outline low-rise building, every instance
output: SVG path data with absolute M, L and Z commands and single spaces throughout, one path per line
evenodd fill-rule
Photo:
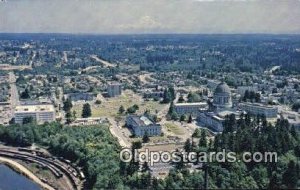
M 144 116 L 131 115 L 126 117 L 126 126 L 131 129 L 135 136 L 140 137 L 144 136 L 146 134 L 150 136 L 157 136 L 161 135 L 161 125 L 159 124 L 154 123 L 154 121 L 150 120 L 148 117 Z
M 198 114 L 197 120 L 198 122 L 205 127 L 207 127 L 217 132 L 222 132 L 223 130 L 223 125 L 224 119 L 220 117 L 219 117 L 213 112 L 202 112 Z
M 202 126 L 207 127 L 211 129 L 216 132 L 222 132 L 224 129 L 224 123 L 226 116 L 234 114 L 237 117 L 235 118 L 239 118 L 240 112 L 234 111 L 222 111 L 217 113 L 215 112 L 208 112 L 204 110 L 205 111 L 200 111 L 198 115 L 197 120 Z
M 178 103 L 174 104 L 174 108 L 177 114 L 180 115 L 189 115 L 191 114 L 193 116 L 197 116 L 198 113 L 200 109 L 206 108 L 208 106 L 206 102 L 198 102 L 196 103 Z
M 65 99 L 69 98 L 72 101 L 93 101 L 95 98 L 93 93 L 85 93 L 81 92 L 83 93 L 73 93 L 67 94 L 65 95 Z
M 239 106 L 240 109 L 254 115 L 263 115 L 267 118 L 276 118 L 278 113 L 278 108 L 274 106 L 265 105 L 256 103 L 240 103 Z
M 300 129 L 300 113 L 292 111 L 282 111 L 280 114 L 280 115 L 283 119 L 287 119 L 289 123 L 299 129 L 298 130 Z
M 46 104 L 44 105 L 21 105 L 16 107 L 14 113 L 15 123 L 22 124 L 24 119 L 24 118 L 28 118 L 30 117 L 34 120 L 39 124 L 41 124 L 47 122 L 51 122 L 55 121 L 55 109 L 53 105 Z
M 108 84 L 107 88 L 107 92 L 109 97 L 114 97 L 118 96 L 122 94 L 122 87 L 120 83 L 112 83 Z
M 143 93 L 144 98 L 150 98 L 159 99 L 163 98 L 164 92 L 162 91 L 147 91 Z

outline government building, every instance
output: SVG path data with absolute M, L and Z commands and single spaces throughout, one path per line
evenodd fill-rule
M 182 115 L 190 115 L 194 116 L 194 117 L 198 115 L 200 109 L 207 108 L 207 106 L 208 106 L 206 102 L 197 102 L 193 103 L 178 103 L 174 104 L 174 108 L 176 112 L 179 116 Z
M 213 101 L 210 105 L 208 109 L 201 109 L 197 117 L 197 121 L 203 126 L 211 129 L 216 132 L 222 132 L 223 130 L 223 124 L 227 115 L 229 115 L 233 114 L 238 115 L 232 108 L 232 104 L 231 91 L 227 84 L 223 82 L 216 86 L 215 90 L 213 94 Z
M 145 116 L 129 115 L 131 116 L 127 116 L 126 121 L 126 126 L 130 129 L 131 129 L 134 135 L 138 137 L 141 137 L 145 135 L 146 134 L 149 136 L 157 136 L 161 135 L 161 125 L 155 123 L 147 117 Z
M 209 128 L 216 132 L 223 132 L 223 124 L 227 115 L 231 115 L 233 114 L 236 116 L 237 120 L 242 112 L 246 112 L 253 115 L 263 115 L 267 118 L 276 118 L 278 113 L 278 108 L 273 106 L 266 105 L 254 103 L 240 103 L 235 107 L 233 107 L 232 98 L 230 89 L 226 83 L 223 82 L 216 86 L 213 96 L 213 100 L 210 104 L 208 109 L 201 109 L 197 117 L 197 120 L 199 123 L 201 125 Z
M 277 118 L 278 110 L 278 108 L 274 106 L 265 105 L 256 103 L 240 103 L 239 106 L 239 108 L 253 115 L 263 115 L 267 118 Z

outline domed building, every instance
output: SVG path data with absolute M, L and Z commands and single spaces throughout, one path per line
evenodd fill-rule
M 214 92 L 213 99 L 213 106 L 218 109 L 231 108 L 232 106 L 231 92 L 229 87 L 225 82 L 221 82 L 216 88 Z

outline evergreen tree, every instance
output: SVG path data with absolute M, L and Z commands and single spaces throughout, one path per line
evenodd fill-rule
M 193 119 L 192 120 L 192 115 L 190 114 L 188 119 L 188 123 L 192 123 Z
M 167 103 L 171 102 L 172 98 L 171 97 L 170 91 L 169 93 L 168 89 L 165 89 L 164 91 L 162 103 Z
M 125 109 L 123 105 L 122 104 L 119 108 L 119 114 L 123 114 L 125 111 Z
M 33 117 L 24 117 L 22 123 L 23 125 L 33 123 L 34 121 Z
M 70 98 L 67 98 L 63 103 L 63 110 L 66 112 L 70 112 L 70 111 L 72 108 L 73 107 L 72 102 Z
M 142 172 L 146 172 L 150 171 L 150 166 L 149 168 L 148 162 L 144 162 L 142 166 Z
M 87 118 L 91 116 L 92 115 L 91 108 L 89 103 L 87 103 L 83 105 L 82 116 L 83 118 Z
M 288 167 L 286 171 L 284 173 L 282 177 L 282 181 L 284 185 L 285 184 L 288 188 L 293 189 L 297 188 L 297 184 L 299 180 L 299 174 L 297 170 L 298 167 L 299 170 L 299 165 L 297 168 L 296 163 L 292 160 L 291 160 L 288 165 Z
M 178 103 L 183 103 L 184 101 L 184 99 L 182 95 L 181 95 L 178 100 Z
M 151 140 L 150 139 L 147 132 L 145 132 L 142 140 L 143 140 L 143 143 L 147 143 Z
M 72 123 L 73 119 L 72 115 L 70 111 L 68 111 L 65 116 L 66 120 L 67 125 L 68 124 Z
M 23 99 L 29 99 L 30 97 L 29 90 L 26 88 L 24 92 L 22 92 L 20 96 L 22 100 Z
M 183 114 L 182 116 L 181 114 L 180 120 L 181 122 L 186 120 L 186 116 Z
M 184 146 L 184 150 L 187 152 L 190 152 L 192 149 L 192 145 L 190 139 L 187 139 Z
M 199 146 L 202 147 L 207 147 L 207 145 L 206 132 L 203 128 L 201 131 L 201 136 L 199 142 Z

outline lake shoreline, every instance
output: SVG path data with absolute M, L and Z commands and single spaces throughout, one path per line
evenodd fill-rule
M 0 157 L 0 164 L 2 164 L 8 167 L 17 173 L 29 179 L 41 187 L 41 189 L 50 190 L 54 190 L 54 188 L 47 184 L 41 181 L 38 177 L 25 167 L 19 163 L 15 161 L 4 157 Z

